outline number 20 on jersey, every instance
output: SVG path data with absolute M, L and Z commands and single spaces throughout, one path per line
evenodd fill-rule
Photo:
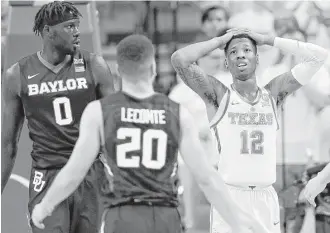
M 125 168 L 139 168 L 141 164 L 145 167 L 149 169 L 159 169 L 163 168 L 166 162 L 167 148 L 167 134 L 163 130 L 155 129 L 149 129 L 143 132 L 140 128 L 119 128 L 117 131 L 117 139 L 124 139 L 130 138 L 130 142 L 124 143 L 117 146 L 117 152 L 116 154 L 118 167 Z M 128 152 L 139 151 L 141 156 L 134 155 L 129 157 Z M 156 151 L 154 152 L 152 144 L 156 140 L 157 142 Z M 153 159 L 153 153 L 157 154 Z

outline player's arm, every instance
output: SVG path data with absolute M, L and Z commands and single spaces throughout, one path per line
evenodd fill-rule
M 328 163 L 326 167 L 320 172 L 318 174 L 316 177 L 317 177 L 318 181 L 321 181 L 319 182 L 325 184 L 330 183 L 330 163 Z
M 307 201 L 311 204 L 315 206 L 316 206 L 314 200 L 318 194 L 320 194 L 326 187 L 329 182 L 330 184 L 330 163 L 328 164 L 323 169 L 323 170 L 318 173 L 315 177 L 308 181 L 307 185 L 305 187 L 300 196 L 300 200 L 303 201 Z
M 115 80 L 115 76 L 114 75 L 111 71 L 108 65 L 104 59 L 103 57 L 96 55 L 92 54 L 94 55 L 91 55 L 91 65 L 94 78 L 95 78 L 97 91 L 97 99 L 102 98 L 111 94 L 115 91 L 114 84 Z
M 294 40 L 276 37 L 276 38 L 267 42 L 268 45 L 272 45 L 286 52 L 293 54 L 302 58 L 302 62 L 298 64 L 289 71 L 275 78 L 264 87 L 269 90 L 277 102 L 277 104 L 281 104 L 286 97 L 298 89 L 302 86 L 308 83 L 325 62 L 328 56 L 329 52 L 325 49 L 319 46 L 309 43 L 302 42 Z
M 49 215 L 55 207 L 73 193 L 82 181 L 83 180 L 98 154 L 103 141 L 101 134 L 102 111 L 99 101 L 90 102 L 85 109 L 81 118 L 79 136 L 69 160 L 65 166 L 61 170 L 56 177 L 40 204 L 45 210 Z
M 202 147 L 195 124 L 191 115 L 187 110 L 181 107 L 180 116 L 181 135 L 180 148 L 180 153 L 187 166 L 194 176 L 196 180 L 205 194 L 206 197 L 212 204 L 228 224 L 235 229 L 239 226 L 247 227 L 249 224 L 245 219 L 250 218 L 236 204 L 230 194 L 220 174 L 215 170 L 207 159 L 208 157 Z M 233 231 L 237 233 L 241 231 Z M 216 153 L 215 149 L 213 153 Z
M 2 133 L 1 146 L 2 150 L 1 171 L 1 191 L 3 192 L 4 189 L 12 171 L 15 161 L 17 153 L 19 139 L 24 121 L 24 111 L 22 103 L 19 94 L 20 72 L 19 64 L 17 63 L 7 70 L 2 80 L 2 130 L 1 128 Z
M 227 89 L 226 86 L 212 76 L 206 74 L 196 63 L 200 59 L 214 50 L 225 45 L 233 35 L 226 34 L 225 36 L 213 38 L 213 39 L 206 41 L 192 44 L 180 49 L 173 53 L 171 60 L 173 66 L 179 76 L 183 81 L 187 85 L 202 98 L 206 105 L 216 106 L 217 107 L 225 93 Z

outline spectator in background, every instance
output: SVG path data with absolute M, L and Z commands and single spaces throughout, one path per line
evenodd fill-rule
M 255 1 L 251 2 L 240 2 L 239 4 L 244 6 L 243 11 L 233 14 L 228 23 L 229 27 L 247 28 L 256 32 L 263 34 L 272 34 L 274 31 L 274 17 L 272 12 L 265 6 L 263 2 L 258 2 Z
M 213 6 L 204 10 L 202 14 L 201 19 L 202 24 L 201 33 L 196 36 L 195 42 L 205 41 L 210 39 L 214 37 L 218 37 L 224 35 L 228 28 L 228 22 L 230 18 L 230 14 L 227 9 L 219 5 Z M 216 76 L 220 71 L 226 72 L 226 69 L 224 65 L 225 56 L 224 55 L 224 50 L 217 49 L 212 52 L 198 61 L 199 66 L 201 66 L 209 75 Z
M 197 35 L 196 39 L 195 40 L 196 42 L 210 39 L 226 32 L 226 30 L 228 27 L 228 23 L 230 16 L 229 11 L 225 8 L 219 5 L 216 5 L 203 10 L 201 18 L 202 27 L 201 29 L 201 33 Z
M 296 18 L 292 13 L 292 12 L 281 11 L 278 15 L 275 15 L 274 24 L 274 29 L 276 34 L 279 35 L 283 35 L 285 32 L 289 31 L 293 31 L 296 29 L 300 27 Z

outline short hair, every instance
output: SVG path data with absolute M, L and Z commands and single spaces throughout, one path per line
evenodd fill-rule
M 154 60 L 155 52 L 152 42 L 146 36 L 142 35 L 134 34 L 136 35 L 131 35 L 126 37 L 122 40 L 121 40 L 117 46 L 117 63 L 121 70 L 128 74 L 133 74 L 137 72 L 145 71 L 146 69 L 150 67 Z
M 217 5 L 219 6 L 215 6 L 205 9 L 202 14 L 201 21 L 203 23 L 207 20 L 208 20 L 210 12 L 214 10 L 221 10 L 225 13 L 225 17 L 227 21 L 229 20 L 230 16 L 230 14 L 228 10 L 224 7 Z
M 256 41 L 249 36 L 250 35 L 244 34 L 238 34 L 240 35 L 235 35 L 229 40 L 225 46 L 224 51 L 227 56 L 227 54 L 229 45 L 232 41 L 232 40 L 241 38 L 245 38 L 250 40 L 255 50 L 255 53 L 257 53 L 257 45 Z
M 35 17 L 33 32 L 37 35 L 43 34 L 42 33 L 42 31 L 45 25 L 54 25 L 54 22 L 59 22 L 64 18 L 66 14 L 70 13 L 74 16 L 78 18 L 78 17 L 82 17 L 81 13 L 78 10 L 73 4 L 73 3 L 65 1 L 55 1 L 47 4 L 45 4 L 40 8 Z

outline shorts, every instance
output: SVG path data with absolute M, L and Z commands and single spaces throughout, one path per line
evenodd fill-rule
M 100 197 L 100 189 L 99 184 L 101 175 L 104 171 L 103 166 L 99 160 L 97 160 L 87 174 L 84 180 L 74 192 L 74 193 L 56 207 L 51 215 L 44 220 L 45 229 L 40 229 L 34 226 L 32 220 L 29 221 L 33 233 L 90 233 L 97 232 L 99 227 L 102 213 Z M 33 209 L 36 204 L 40 203 L 58 173 L 59 173 L 60 169 L 45 170 L 40 170 L 32 168 L 29 189 L 29 200 L 28 209 L 31 216 L 31 214 Z
M 151 206 L 145 205 L 120 205 L 122 206 L 112 207 L 105 210 L 102 217 L 102 222 L 100 230 L 100 233 L 182 233 L 181 219 L 180 215 L 176 207 Z
M 253 188 L 241 188 L 228 185 L 228 188 L 233 198 L 242 209 L 255 216 L 266 229 L 271 233 L 281 233 L 280 218 L 280 211 L 277 193 L 272 186 L 261 188 L 256 187 L 252 189 Z M 222 218 L 216 210 L 212 207 L 210 216 L 211 224 L 211 233 L 233 233 L 230 227 Z

